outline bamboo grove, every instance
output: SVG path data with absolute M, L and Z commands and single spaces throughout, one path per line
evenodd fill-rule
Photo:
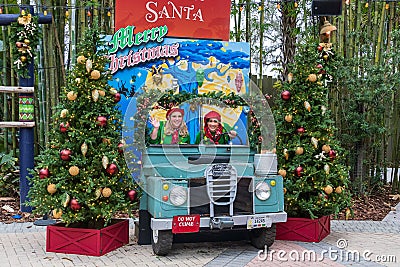
M 334 78 L 330 84 L 329 104 L 335 119 L 341 143 L 348 151 L 348 164 L 351 168 L 350 174 L 354 192 L 367 193 L 381 187 L 385 181 L 392 181 L 393 192 L 399 191 L 400 184 L 397 178 L 400 162 L 400 121 L 399 85 L 400 49 L 400 4 L 395 1 L 380 1 L 348 0 L 343 4 L 342 15 L 326 17 L 337 29 L 332 36 L 332 42 L 342 61 L 332 74 Z M 251 49 L 252 75 L 258 77 L 259 87 L 265 92 L 272 92 L 271 102 L 280 94 L 271 88 L 262 88 L 262 76 L 272 73 L 280 81 L 287 81 L 288 69 L 293 60 L 296 49 L 296 42 L 307 34 L 318 36 L 320 27 L 325 18 L 311 15 L 311 0 L 287 1 L 243 0 L 233 0 L 231 7 L 231 41 L 245 41 L 250 43 Z M 47 141 L 47 134 L 54 106 L 58 105 L 60 88 L 64 87 L 66 74 L 71 68 L 71 60 L 75 55 L 75 46 L 86 27 L 90 26 L 93 17 L 98 17 L 102 31 L 106 34 L 113 34 L 114 0 L 76 1 L 72 0 L 33 1 L 37 12 L 50 12 L 53 17 L 52 24 L 42 26 L 43 37 L 41 42 L 39 55 L 36 59 L 35 101 L 36 127 L 36 152 L 44 148 Z M 2 26 L 0 37 L 4 47 L 0 53 L 1 71 L 1 85 L 14 86 L 18 83 L 10 58 L 11 52 L 16 46 L 10 42 L 10 27 Z M 0 98 L 0 121 L 18 121 L 18 104 L 16 95 L 2 94 Z M 0 129 L 0 152 L 17 154 L 17 129 Z M 20 12 L 16 0 L 0 0 L 0 7 L 3 14 Z M 391 177 L 386 177 L 386 168 L 392 168 Z M 21 4 L 29 4 L 28 0 Z

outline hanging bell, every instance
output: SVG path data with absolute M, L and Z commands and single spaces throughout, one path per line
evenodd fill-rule
M 331 32 L 337 29 L 336 26 L 331 25 L 328 20 L 325 20 L 323 25 L 320 31 L 321 36 L 322 35 L 325 34 L 329 35 Z

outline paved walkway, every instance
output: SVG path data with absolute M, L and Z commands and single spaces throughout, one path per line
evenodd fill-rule
M 46 238 L 45 227 L 36 226 L 31 223 L 0 224 L 0 267 L 29 266 L 39 267 L 50 266 L 206 266 L 210 267 L 237 266 L 326 266 L 400 266 L 400 203 L 396 210 L 387 215 L 383 221 L 331 221 L 331 234 L 319 243 L 308 243 L 276 240 L 267 254 L 252 247 L 247 241 L 174 244 L 172 252 L 166 257 L 155 256 L 150 245 L 137 245 L 134 240 L 133 225 L 132 220 L 130 226 L 130 243 L 125 246 L 100 257 L 45 252 Z

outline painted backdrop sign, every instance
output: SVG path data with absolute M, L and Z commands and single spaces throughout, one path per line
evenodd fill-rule
M 121 29 L 112 36 L 108 36 L 110 64 L 109 68 L 113 75 L 114 80 L 110 83 L 122 96 L 120 104 L 125 117 L 125 125 L 128 127 L 133 124 L 133 116 L 136 112 L 135 96 L 150 89 L 156 89 L 162 92 L 173 89 L 176 93 L 187 92 L 197 94 L 219 91 L 226 93 L 244 94 L 248 93 L 249 88 L 250 49 L 248 43 L 238 42 L 230 42 L 210 40 L 184 39 L 168 38 L 164 34 L 169 28 L 156 27 L 135 32 L 136 27 L 132 25 Z M 223 115 L 223 121 L 238 132 L 245 143 L 247 139 L 246 127 L 247 115 L 247 110 L 242 107 L 234 109 L 228 108 L 216 110 Z M 201 126 L 201 118 L 206 112 L 218 108 L 206 105 L 198 109 L 192 109 L 188 106 L 183 106 L 192 141 L 194 142 L 196 134 Z M 165 121 L 165 110 L 157 110 L 156 114 L 150 114 Z
M 230 12 L 230 0 L 156 0 L 152 1 L 148 0 L 116 0 L 115 5 L 115 30 L 131 25 L 136 25 L 136 30 L 140 31 L 161 26 L 168 26 L 168 37 L 177 37 L 203 39 L 229 40 Z

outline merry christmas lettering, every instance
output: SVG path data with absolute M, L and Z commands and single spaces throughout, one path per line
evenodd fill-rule
M 130 50 L 128 54 L 118 57 L 114 54 L 109 56 L 110 62 L 109 68 L 112 75 L 120 69 L 124 69 L 126 67 L 132 67 L 140 63 L 160 58 L 178 57 L 179 53 L 179 43 L 174 43 L 176 44 L 159 46 L 148 48 L 143 48 L 136 52 Z
M 155 27 L 142 32 L 134 33 L 135 26 L 128 26 L 124 28 L 119 29 L 113 36 L 109 44 L 113 47 L 109 51 L 110 54 L 115 53 L 119 49 L 123 49 L 128 46 L 128 47 L 132 47 L 133 45 L 138 46 L 142 44 L 147 43 L 151 41 L 153 42 L 157 41 L 159 43 L 163 41 L 163 37 L 165 37 L 168 31 L 168 27 L 164 25 L 164 26 Z
M 146 5 L 146 9 L 150 12 L 145 15 L 146 21 L 152 23 L 157 22 L 158 19 L 174 19 L 178 18 L 182 20 L 191 20 L 195 21 L 198 20 L 204 23 L 202 11 L 200 8 L 196 8 L 193 4 L 189 6 L 183 6 L 181 5 L 177 6 L 173 1 L 169 1 L 166 5 L 158 7 L 158 3 L 154 1 L 149 1 Z M 202 2 L 205 0 L 201 0 Z

